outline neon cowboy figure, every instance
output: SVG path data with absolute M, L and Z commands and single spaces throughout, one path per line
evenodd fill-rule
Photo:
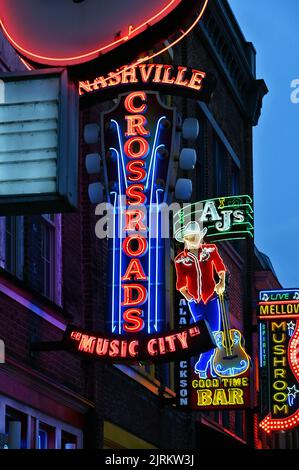
M 201 229 L 198 222 L 194 221 L 189 223 L 175 234 L 176 240 L 184 244 L 184 250 L 179 253 L 175 259 L 175 265 L 177 277 L 176 289 L 187 299 L 192 318 L 192 323 L 204 319 L 207 321 L 213 333 L 219 331 L 221 318 L 220 307 L 218 298 L 215 294 L 222 295 L 225 290 L 225 279 L 226 267 L 221 257 L 215 244 L 205 244 L 203 240 L 207 232 L 207 228 Z M 214 352 L 214 350 L 201 354 L 195 366 L 195 372 L 202 378 L 206 378 L 209 371 L 212 376 L 215 376 L 211 362 Z M 219 280 L 217 284 L 215 281 L 214 274 L 217 273 Z

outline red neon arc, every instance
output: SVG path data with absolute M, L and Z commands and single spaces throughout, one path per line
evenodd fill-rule
M 290 416 L 286 418 L 278 419 L 273 419 L 270 414 L 263 419 L 259 425 L 265 432 L 269 434 L 274 431 L 278 431 L 289 430 L 299 425 L 299 410 L 298 410 Z M 288 353 L 288 357 L 289 361 L 292 371 L 298 382 L 299 382 L 299 362 L 298 358 L 299 342 L 299 322 L 297 322 L 296 328 L 289 344 Z
M 24 20 L 22 31 L 26 39 L 20 38 L 20 25 L 16 24 L 13 12 L 13 8 L 9 9 L 9 4 L 11 0 L 2 0 L 1 9 L 2 7 L 0 24 L 5 34 L 13 46 L 19 51 L 26 56 L 37 62 L 51 64 L 49 65 L 61 64 L 59 65 L 85 62 L 113 49 L 118 46 L 144 31 L 150 25 L 154 25 L 174 10 L 181 2 L 181 0 L 173 0 L 169 1 L 161 8 L 153 15 L 143 21 L 137 27 L 129 26 L 128 31 L 119 39 L 109 42 L 104 45 L 96 47 L 83 53 L 77 54 L 70 53 L 70 55 L 64 57 L 44 55 L 42 50 L 36 51 L 40 44 L 29 45 L 28 40 L 30 36 L 29 25 L 26 31 L 26 20 Z M 198 17 L 188 32 L 196 25 L 206 8 L 208 0 L 206 0 Z M 180 40 L 186 35 L 186 32 L 181 35 Z M 140 8 L 144 8 L 144 4 L 140 3 Z M 19 16 L 24 17 L 21 11 Z M 119 29 L 116 25 L 114 31 Z M 172 47 L 172 43 L 167 47 Z M 143 57 L 143 61 L 148 59 Z M 29 46 L 26 47 L 25 42 Z M 6 1 L 6 5 L 3 3 Z M 155 8 L 159 8 L 157 5 Z M 132 17 L 132 23 L 134 22 Z

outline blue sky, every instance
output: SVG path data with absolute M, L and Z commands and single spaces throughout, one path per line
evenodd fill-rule
M 299 0 L 228 0 L 247 41 L 252 41 L 257 51 L 257 77 L 265 80 L 270 92 L 265 98 L 260 122 L 254 133 L 254 165 L 256 246 L 270 257 L 279 279 L 284 287 L 299 287 L 299 104 L 291 104 L 291 81 L 299 78 Z

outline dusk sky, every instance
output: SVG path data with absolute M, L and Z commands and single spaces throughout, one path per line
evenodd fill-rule
M 265 97 L 260 122 L 254 133 L 254 174 L 255 196 L 255 239 L 257 247 L 270 257 L 280 281 L 285 288 L 299 287 L 299 137 L 299 104 L 291 104 L 291 82 L 299 77 L 299 0 L 228 0 L 247 40 L 253 42 L 257 52 L 257 78 L 265 79 L 270 93 Z

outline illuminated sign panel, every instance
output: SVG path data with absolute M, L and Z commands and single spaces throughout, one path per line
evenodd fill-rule
M 66 70 L 54 69 L 52 71 L 9 74 L 0 74 L 2 89 L 0 107 L 0 213 L 5 214 L 53 212 L 62 212 L 76 208 L 77 204 L 78 142 L 78 126 L 79 118 L 77 89 L 68 79 Z
M 244 375 L 241 377 L 213 378 L 207 379 L 200 379 L 193 373 L 191 384 L 192 389 L 191 396 L 191 406 L 193 410 L 197 410 L 230 409 L 244 409 L 250 405 L 250 379 L 249 374 Z
M 178 253 L 174 261 L 176 272 L 176 288 L 181 295 L 176 296 L 177 324 L 191 324 L 202 319 L 206 320 L 214 337 L 216 348 L 192 358 L 190 362 L 182 361 L 176 365 L 177 406 L 183 409 L 202 410 L 242 409 L 250 407 L 250 359 L 246 351 L 243 337 L 240 331 L 230 326 L 230 317 L 226 292 L 226 279 L 228 270 L 214 241 L 253 237 L 253 218 L 252 199 L 248 196 L 235 196 L 207 200 L 185 206 L 173 216 L 174 236 L 178 243 Z M 180 244 L 184 244 L 183 251 Z
M 109 284 L 110 288 L 109 313 L 110 332 L 115 333 L 136 333 L 142 330 L 151 333 L 162 331 L 165 312 L 165 287 L 164 240 L 161 236 L 161 219 L 160 206 L 167 191 L 168 178 L 168 170 L 171 164 L 173 128 L 176 117 L 174 110 L 162 105 L 156 93 L 138 91 L 120 97 L 119 102 L 113 110 L 103 115 L 102 123 L 106 178 L 109 191 L 109 201 L 113 207 L 113 217 L 110 223 L 113 228 L 113 235 L 109 242 Z
M 188 222 L 197 221 L 201 226 L 207 230 L 205 238 L 208 242 L 218 242 L 228 240 L 240 239 L 249 237 L 253 238 L 253 202 L 250 196 L 246 195 L 238 196 L 223 197 L 212 199 L 202 201 L 188 205 L 174 215 L 174 236 L 178 241 L 182 241 L 180 236 L 182 229 L 186 226 Z
M 81 103 L 89 103 L 95 100 L 102 101 L 115 97 L 122 92 L 136 91 L 145 89 L 155 91 L 188 97 L 203 101 L 208 101 L 215 86 L 215 80 L 212 75 L 198 69 L 182 66 L 177 66 L 166 64 L 147 63 L 133 66 L 127 66 L 116 72 L 111 72 L 107 75 L 99 76 L 93 80 L 79 81 L 79 93 L 86 96 L 81 98 Z
M 116 362 L 161 361 L 170 361 L 186 357 L 197 351 L 207 351 L 214 347 L 213 343 L 205 321 L 201 321 L 188 327 L 161 334 L 149 335 L 145 333 L 118 335 L 106 335 L 96 332 L 91 332 L 75 327 L 69 326 L 66 331 L 60 348 L 79 353 L 86 356 L 105 361 Z
M 299 289 L 285 289 L 287 290 L 265 291 L 260 292 L 258 308 L 260 351 L 260 375 L 262 402 L 261 410 L 263 419 L 259 426 L 268 433 L 275 431 L 285 431 L 298 426 L 299 422 Z

